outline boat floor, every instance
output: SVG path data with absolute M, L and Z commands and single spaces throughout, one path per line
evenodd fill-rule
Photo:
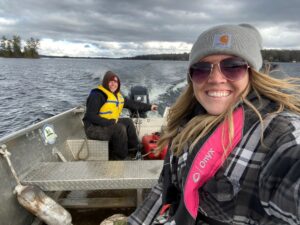
M 112 215 L 117 214 L 123 214 L 128 216 L 135 210 L 136 206 L 136 190 L 102 190 L 100 191 L 78 191 L 66 192 L 63 194 L 64 199 L 67 199 L 72 202 L 78 199 L 82 199 L 83 195 L 87 197 L 87 202 L 90 199 L 102 199 L 102 197 L 109 198 L 113 199 L 114 198 L 120 199 L 121 198 L 127 197 L 127 199 L 132 201 L 132 207 L 118 207 L 118 199 L 115 207 L 105 208 L 94 208 L 90 206 L 87 208 L 83 208 L 81 205 L 81 208 L 74 208 L 74 203 L 71 208 L 66 209 L 71 213 L 72 217 L 73 225 L 98 225 L 105 219 Z M 97 207 L 98 202 L 97 200 L 93 206 Z M 146 192 L 143 194 L 145 195 L 148 193 Z M 112 203 L 111 199 L 109 203 Z
M 113 209 L 74 209 L 68 210 L 70 213 L 72 217 L 72 225 L 99 225 L 102 221 L 111 216 L 115 214 L 122 214 L 126 216 L 128 216 L 136 209 L 132 208 L 115 208 Z M 46 225 L 48 224 L 42 223 L 38 223 L 38 225 Z
M 128 216 L 134 211 L 134 208 L 124 208 L 120 209 L 105 209 L 101 210 L 97 209 L 80 210 L 76 210 L 74 209 L 68 212 L 70 212 L 72 216 L 73 225 L 98 225 L 105 219 L 112 215 L 116 214 L 120 214 L 120 213 L 125 215 Z
M 58 202 L 61 204 L 71 203 L 71 205 L 64 205 L 65 208 L 71 213 L 73 225 L 98 225 L 105 219 L 115 214 L 122 214 L 128 216 L 135 210 L 136 206 L 136 190 L 98 190 L 94 191 L 67 191 L 62 193 Z M 118 205 L 120 204 L 119 200 L 123 198 L 127 198 L 127 199 L 132 202 L 125 207 Z M 101 207 L 101 200 L 104 196 L 109 202 L 110 207 Z M 144 189 L 143 196 L 145 197 L 149 193 L 150 189 Z M 77 204 L 72 204 L 77 201 L 81 202 L 79 208 L 77 208 Z M 82 204 L 82 199 L 85 199 L 86 203 L 86 208 Z M 115 206 L 112 203 L 112 199 L 117 199 Z M 92 206 L 90 204 L 92 200 Z M 98 201 L 100 198 L 100 202 Z

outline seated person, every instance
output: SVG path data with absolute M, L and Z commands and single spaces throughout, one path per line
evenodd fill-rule
M 127 158 L 129 152 L 128 149 L 135 149 L 137 152 L 139 143 L 135 128 L 133 122 L 130 118 L 118 118 L 122 112 L 123 107 L 127 108 L 133 111 L 139 110 L 144 111 L 150 111 L 148 110 L 157 111 L 157 106 L 131 100 L 122 96 L 120 92 L 120 87 L 121 85 L 119 77 L 114 73 L 110 71 L 107 71 L 104 77 L 101 85 L 91 91 L 86 103 L 86 112 L 83 119 L 86 136 L 90 139 L 99 140 L 109 140 L 109 159 L 118 160 Z

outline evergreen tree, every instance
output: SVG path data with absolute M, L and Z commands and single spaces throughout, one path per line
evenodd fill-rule
M 7 40 L 6 51 L 6 57 L 12 57 L 13 56 L 12 45 L 12 41 L 11 40 Z
M 6 37 L 4 36 L 3 36 L 1 41 L 0 50 L 0 56 L 4 57 L 8 57 L 7 50 L 7 43 L 8 41 Z
M 38 50 L 40 43 L 39 39 L 35 39 L 31 37 L 30 39 L 26 41 L 26 46 L 24 48 L 24 56 L 26 57 L 35 58 L 39 58 L 39 55 L 37 50 Z
M 21 40 L 20 36 L 13 35 L 15 36 L 13 36 L 12 45 L 13 53 L 13 57 L 22 57 L 23 53 L 22 55 L 21 48 Z
M 29 38 L 31 39 L 27 40 L 26 45 L 23 52 L 22 53 L 21 46 L 21 40 L 20 36 L 16 35 L 14 35 L 12 40 L 6 38 L 6 36 L 3 36 L 1 40 L 0 47 L 0 57 L 15 57 L 19 58 L 22 57 L 35 58 L 39 58 L 38 50 L 40 43 L 39 39 Z

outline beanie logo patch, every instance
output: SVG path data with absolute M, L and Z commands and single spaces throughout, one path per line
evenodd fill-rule
M 211 47 L 216 48 L 224 48 L 224 49 L 232 47 L 231 46 L 231 36 L 230 34 L 226 34 L 222 33 L 224 34 L 215 34 L 214 37 L 213 46 Z

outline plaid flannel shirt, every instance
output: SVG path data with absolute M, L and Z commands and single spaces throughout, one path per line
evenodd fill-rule
M 201 218 L 210 218 L 210 220 L 220 221 L 226 224 L 248 224 L 255 225 L 262 224 L 267 225 L 300 224 L 300 116 L 286 111 L 272 117 L 267 116 L 268 112 L 272 112 L 277 105 L 264 97 L 260 102 L 253 93 L 248 99 L 257 107 L 264 118 L 269 118 L 264 120 L 265 124 L 263 131 L 263 143 L 260 139 L 261 131 L 261 126 L 257 117 L 253 111 L 244 105 L 245 113 L 245 123 L 243 137 L 239 144 L 231 153 L 222 166 L 211 180 L 201 187 L 199 191 L 200 203 L 198 215 L 197 225 L 207 224 Z M 172 221 L 172 216 L 163 222 L 159 222 L 158 217 L 158 213 L 163 203 L 163 192 L 165 183 L 163 172 L 158 183 L 152 190 L 141 206 L 128 218 L 128 225 L 146 225 L 155 224 L 176 225 Z M 165 167 L 171 167 L 171 177 L 170 182 L 176 186 L 180 193 L 182 193 L 184 185 L 186 171 L 185 170 L 189 152 L 186 148 L 179 157 L 171 155 L 165 159 Z M 196 145 L 195 150 L 200 148 Z

